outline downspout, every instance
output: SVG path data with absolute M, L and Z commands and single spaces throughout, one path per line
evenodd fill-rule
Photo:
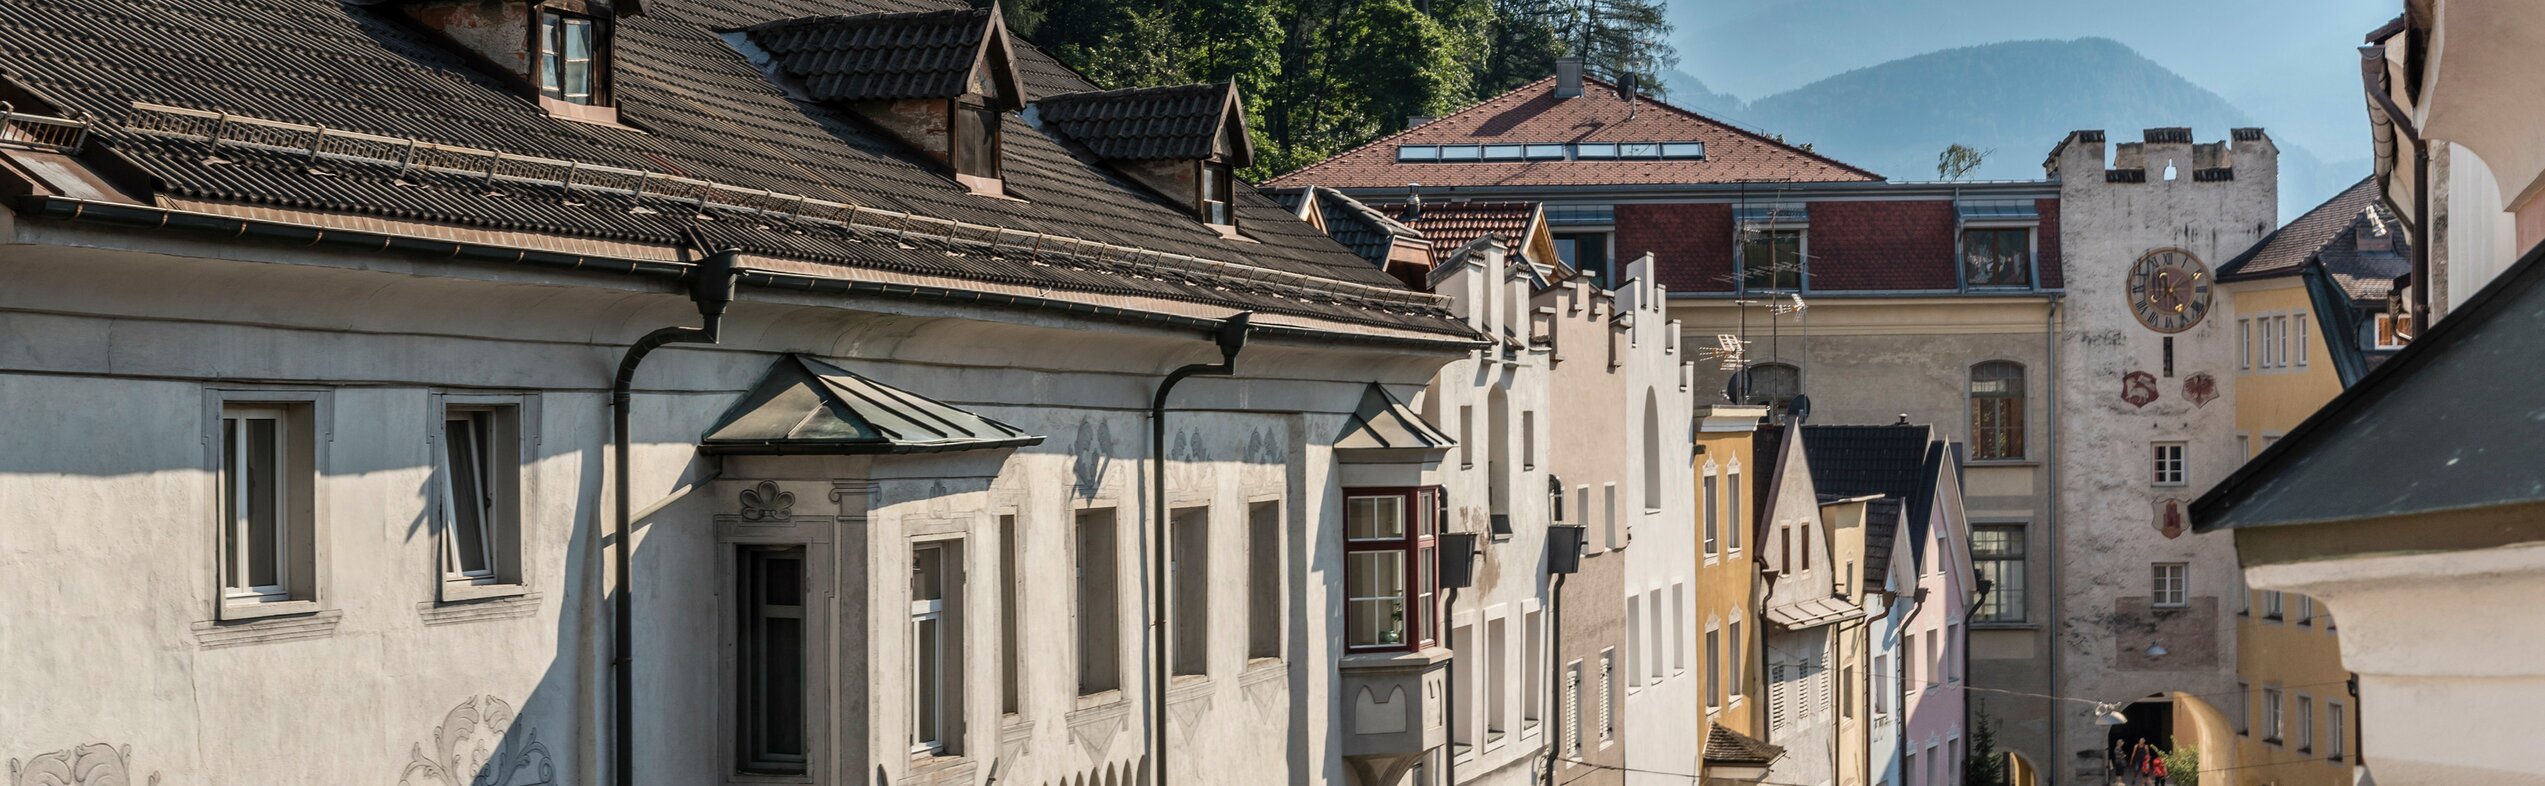
M 2059 446 L 2060 429 L 2059 412 L 2061 408 L 2059 359 L 2060 311 L 2064 295 L 2054 294 L 2049 298 L 2045 321 L 2045 349 L 2050 372 L 2046 425 L 2045 466 L 2047 472 L 2049 552 L 2052 556 L 2047 565 L 2047 584 L 2052 604 L 2050 625 L 2045 626 L 2044 632 L 2049 635 L 2045 694 L 2059 695 L 2059 646 L 2054 633 L 2061 600 L 2060 579 L 2062 515 L 2060 496 L 2061 480 Z M 2064 722 L 2055 709 L 2051 715 L 2051 744 L 2055 746 L 2061 741 Z
M 1562 618 L 1562 591 L 1569 578 L 1568 573 L 1556 573 L 1549 593 L 1548 614 L 1549 652 L 1555 656 L 1548 658 L 1551 664 L 1561 661 L 1563 635 Z M 1562 736 L 1570 727 L 1564 727 L 1544 736 L 1547 748 L 1544 778 L 1538 783 L 1554 785 L 1559 760 L 1563 753 L 1565 740 Z M 1563 674 L 1560 665 L 1549 685 L 1549 702 L 1559 714 L 1565 709 L 1561 701 L 1562 680 Z M 1621 697 L 1603 697 L 1608 700 L 1623 701 Z M 1618 713 L 1606 708 L 1612 718 Z M 1579 712 L 1572 722 L 1580 723 Z
M 1449 718 L 1454 730 L 1458 716 L 1457 701 L 1459 691 L 1454 687 L 1458 685 L 1456 676 L 1458 658 L 1450 657 L 1444 669 L 1444 682 L 1452 688 L 1444 692 L 1443 706 L 1445 717 Z M 1456 742 L 1453 734 L 1451 754 L 1444 757 L 1442 785 L 1456 786 L 1456 763 L 1458 757 L 1454 749 Z M 1454 609 L 1459 587 L 1444 587 L 1443 611 L 1440 616 L 1443 621 L 1454 617 Z
M 663 327 L 646 334 L 629 347 L 618 368 L 611 394 L 615 450 L 613 461 L 615 509 L 612 558 L 615 575 L 610 596 L 618 600 L 614 605 L 612 674 L 614 715 L 612 748 L 614 782 L 620 786 L 633 786 L 634 717 L 633 674 L 633 603 L 630 567 L 632 547 L 631 486 L 631 388 L 636 369 L 653 350 L 672 343 L 717 343 L 722 315 L 734 296 L 737 249 L 729 248 L 711 252 L 694 266 L 695 276 L 689 280 L 689 296 L 698 305 L 702 327 Z M 694 234 L 689 240 L 703 251 L 707 246 Z
M 1224 359 L 1218 364 L 1190 364 L 1170 371 L 1156 391 L 1150 410 L 1153 517 L 1152 526 L 1150 639 L 1152 652 L 1149 704 L 1156 786 L 1166 786 L 1168 779 L 1166 694 L 1171 670 L 1165 621 L 1168 601 L 1168 496 L 1165 488 L 1166 444 L 1165 414 L 1168 397 L 1179 381 L 1192 376 L 1231 376 L 1235 370 L 1234 360 L 1246 342 L 1251 312 L 1240 312 L 1223 321 L 1216 332 L 1216 341 Z
M 2411 225 L 2412 237 L 2412 278 L 2410 312 L 2412 334 L 2419 337 L 2428 327 L 2432 287 L 2429 227 L 2433 221 L 2428 211 L 2430 206 L 2429 181 L 2430 157 L 2428 144 L 2407 112 L 2393 100 L 2385 86 L 2386 45 L 2378 44 L 2360 48 L 2363 89 L 2395 131 L 2399 140 L 2409 142 L 2413 149 L 2415 191 Z M 2380 198 L 2392 206 L 2391 198 L 2380 188 Z

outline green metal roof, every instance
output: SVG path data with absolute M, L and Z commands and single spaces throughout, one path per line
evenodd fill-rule
M 1364 397 L 1353 414 L 1347 429 L 1333 446 L 1340 450 L 1420 450 L 1443 451 L 1456 446 L 1456 441 L 1426 421 L 1402 401 L 1376 382 L 1365 388 Z
M 1021 447 L 1039 444 L 1045 437 L 1030 435 L 1012 426 L 911 392 L 892 387 L 824 362 L 790 354 L 774 363 L 758 384 L 722 416 L 701 442 L 701 451 L 713 454 L 891 454 Z

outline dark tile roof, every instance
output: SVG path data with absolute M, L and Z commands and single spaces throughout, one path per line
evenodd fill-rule
M 1921 477 L 1927 451 L 1934 438 L 1931 427 L 1919 425 L 1857 426 L 1845 425 L 1805 425 L 1802 432 L 1816 491 L 1852 496 L 1874 494 L 1908 500 L 1921 494 L 1929 478 Z
M 974 196 L 933 163 L 842 109 L 790 99 L 716 32 L 777 20 L 841 14 L 956 10 L 960 0 L 652 0 L 645 16 L 620 19 L 615 39 L 617 108 L 625 127 L 557 119 L 394 9 L 316 0 L 14 0 L 0 27 L 0 57 L 9 79 L 100 121 L 94 140 L 136 164 L 150 179 L 154 197 L 387 217 L 474 228 L 673 245 L 696 211 L 692 194 L 660 189 L 644 197 L 521 182 L 486 183 L 473 176 L 383 165 L 327 161 L 321 175 L 298 153 L 226 143 L 216 151 L 203 137 L 136 129 L 140 102 L 686 178 L 775 195 L 759 206 L 705 205 L 708 232 L 754 253 L 845 267 L 1175 300 L 1459 336 L 1469 334 L 1438 302 L 1404 293 L 1404 285 L 1285 213 L 1251 188 L 1240 188 L 1234 204 L 1251 243 L 1231 242 L 1145 189 L 1079 157 L 1011 114 L 1005 119 L 1007 200 Z M 854 229 L 793 215 L 797 197 L 996 229 L 1030 240 L 1039 234 L 1106 244 L 1112 252 L 1026 250 L 1027 244 L 905 236 L 872 213 Z M 1046 54 L 1019 44 L 1017 65 L 1030 93 L 1092 90 Z
M 1321 185 L 1338 188 L 1402 188 L 1411 181 L 1434 187 L 1866 181 L 1882 181 L 1881 176 L 1646 96 L 1631 106 L 1612 85 L 1587 77 L 1582 95 L 1565 99 L 1554 95 L 1555 78 L 1549 77 L 1268 181 L 1271 186 Z M 1442 163 L 1398 162 L 1397 147 L 1406 144 L 1621 142 L 1675 142 L 1703 141 L 1706 157 L 1693 160 L 1564 160 Z
M 1540 208 L 1538 202 L 1455 202 L 1451 203 L 1426 203 L 1418 214 L 1410 212 L 1406 205 L 1373 205 L 1372 209 L 1398 218 L 1431 242 L 1435 267 L 1441 265 L 1471 242 L 1489 235 L 1499 238 L 1516 250 L 1526 243 L 1528 232 L 1539 216 Z
M 1041 97 L 1038 102 L 1040 117 L 1067 138 L 1082 145 L 1098 157 L 1107 160 L 1199 160 L 1213 155 L 1226 123 L 1243 117 L 1234 84 L 1223 83 L 1087 92 Z M 1242 167 L 1251 161 L 1251 150 L 1230 151 L 1232 162 Z
M 1772 763 L 1784 753 L 1784 748 L 1741 734 L 1718 723 L 1710 723 L 1703 745 L 1703 761 L 1708 764 L 1744 766 L 1764 766 Z
M 893 13 L 812 16 L 764 23 L 743 28 L 753 44 L 768 52 L 779 70 L 796 81 L 811 98 L 820 101 L 851 101 L 954 97 L 966 93 L 986 40 L 992 37 L 992 8 Z
M 1320 214 L 1329 236 L 1375 267 L 1384 267 L 1395 244 L 1399 239 L 1424 240 L 1423 233 L 1362 202 L 1329 189 L 1309 187 L 1300 189 L 1278 189 L 1266 192 L 1291 209 L 1296 215 L 1303 200 L 1311 200 Z
M 2383 301 L 2393 279 L 2409 271 L 2410 246 L 2395 215 L 2379 202 L 2377 178 L 2368 178 L 2341 192 L 2278 229 L 2219 269 L 2218 275 L 2221 281 L 2248 280 L 2296 274 L 2310 261 L 2323 260 L 2327 270 L 2356 301 Z M 2391 235 L 2391 251 L 2361 251 L 2359 233 L 2382 230 Z M 2376 222 L 2368 219 L 2373 210 Z
M 1863 548 L 1863 562 L 1860 568 L 1863 587 L 1879 589 L 1884 586 L 1907 503 L 1899 498 L 1885 497 L 1868 503 Z
M 2326 548 L 2389 551 L 2431 548 L 2440 538 L 2466 538 L 2475 527 L 2427 528 L 2412 517 L 2545 502 L 2537 468 L 2545 466 L 2545 438 L 2540 438 L 2539 413 L 2545 411 L 2545 391 L 2526 370 L 2545 353 L 2545 246 L 2537 247 L 2406 346 L 2193 502 L 2191 511 L 2196 531 L 2330 524 L 2339 522 L 2392 521 L 2392 536 Z M 2398 481 L 2396 468 L 2409 468 L 2409 476 Z

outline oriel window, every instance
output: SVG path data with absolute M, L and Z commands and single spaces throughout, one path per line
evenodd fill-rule
M 596 103 L 600 27 L 596 20 L 548 10 L 541 15 L 540 83 L 542 94 L 550 98 L 570 103 L 589 105 Z
M 1436 636 L 1431 618 L 1431 601 L 1436 592 L 1433 519 L 1423 507 L 1438 503 L 1433 489 L 1391 491 L 1357 490 L 1347 492 L 1346 509 L 1347 588 L 1346 647 L 1353 651 L 1414 650 L 1431 644 Z

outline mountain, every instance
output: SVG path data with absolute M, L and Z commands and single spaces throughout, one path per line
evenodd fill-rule
M 1706 91 L 1697 107 L 1799 143 L 1813 143 L 1817 151 L 1878 172 L 1896 181 L 1933 180 L 1936 155 L 1954 143 L 1990 152 L 1985 164 L 1969 176 L 1976 179 L 2040 178 L 2042 157 L 2072 129 L 2106 129 L 2117 140 L 2135 139 L 2145 127 L 2190 126 L 2199 140 L 2223 140 L 2229 128 L 2256 124 L 2233 104 L 2118 42 L 2097 37 L 2071 40 L 2012 41 L 1931 52 L 1857 69 L 1745 103 Z M 2275 140 L 2281 149 L 2281 215 L 2295 216 L 2366 174 L 2363 161 L 2328 168 L 2311 152 L 2287 140 Z M 1674 95 L 1705 91 L 1692 77 L 1693 91 L 1674 83 Z

